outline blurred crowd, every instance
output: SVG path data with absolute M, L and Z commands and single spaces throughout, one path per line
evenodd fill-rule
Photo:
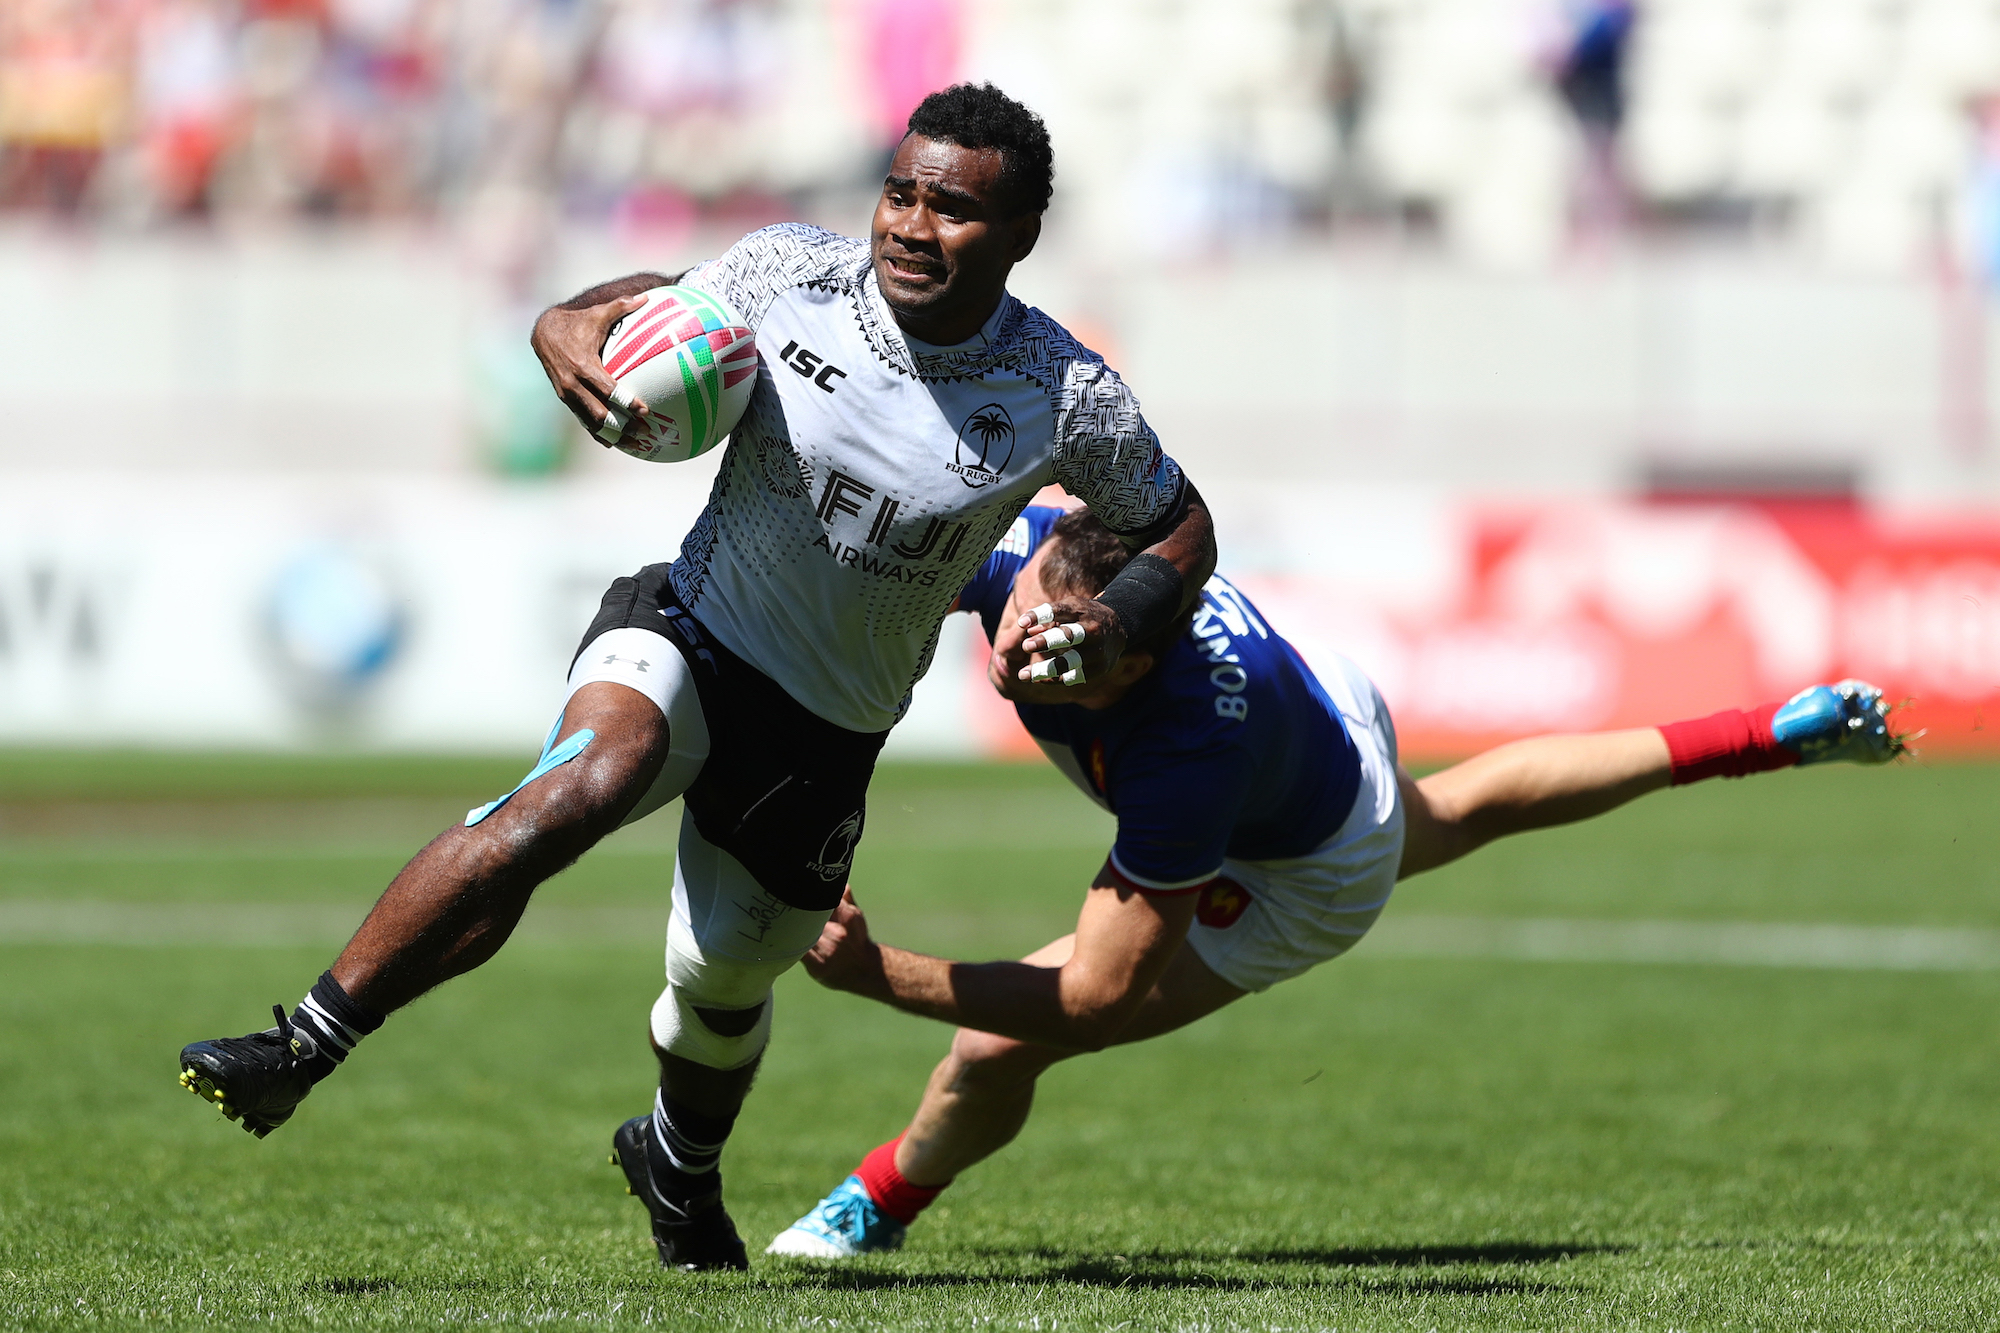
M 428 215 L 551 195 L 577 207 L 668 213 L 741 195 L 782 195 L 861 174 L 896 119 L 956 64 L 947 0 L 863 0 L 837 16 L 832 6 L 772 0 L 6 0 L 0 25 L 0 208 L 148 223 L 232 213 L 329 217 Z M 871 50 L 870 31 L 907 24 L 934 33 L 928 49 Z
M 1552 42 L 1534 38 L 1531 8 L 1501 0 L 1367 0 L 1381 19 L 1380 99 L 1369 116 L 1373 158 L 1393 192 L 1436 203 L 1466 250 L 1526 256 L 1549 252 L 1594 224 L 1696 225 L 1795 236 L 1847 267 L 1889 270 L 1954 253 L 1976 258 L 1990 251 L 1996 96 L 2000 94 L 2000 9 L 1990 0 L 1640 0 L 1635 6 L 1577 2 L 1559 7 L 1571 25 Z M 1546 75 L 1567 41 L 1553 89 Z
M 504 237 L 580 216 L 657 231 L 718 215 L 747 224 L 796 212 L 815 191 L 866 189 L 914 101 L 955 77 L 991 77 L 1045 113 L 1057 135 L 1061 208 L 1085 242 L 1171 253 L 1199 252 L 1286 230 L 1391 225 L 1434 229 L 1459 251 L 1505 264 L 1534 264 L 1611 235 L 1692 225 L 1790 230 L 1858 263 L 1895 264 L 1949 239 L 1975 262 L 2000 250 L 2000 13 L 1992 0 L 829 0 L 7 0 L 0 8 L 0 210 L 139 227 L 219 217 L 453 219 Z

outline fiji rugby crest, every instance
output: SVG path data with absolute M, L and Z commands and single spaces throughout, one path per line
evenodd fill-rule
M 947 470 L 959 476 L 968 487 L 977 489 L 998 481 L 1011 458 L 1017 435 L 1016 428 L 1004 405 L 993 402 L 974 409 L 962 423 L 958 431 L 954 463 L 947 466 Z
M 834 828 L 825 841 L 817 859 L 808 863 L 808 868 L 830 883 L 847 875 L 863 827 L 864 811 L 858 809 Z

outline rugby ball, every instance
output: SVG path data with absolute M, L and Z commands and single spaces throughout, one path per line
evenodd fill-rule
M 702 290 L 686 286 L 664 286 L 644 292 L 645 304 L 614 324 L 601 351 L 601 361 L 616 383 L 611 410 L 597 436 L 633 457 L 656 462 L 681 462 L 704 454 L 729 434 L 741 417 L 754 390 L 758 364 L 754 331 L 725 302 Z M 648 415 L 636 418 L 627 410 L 635 397 L 647 404 Z

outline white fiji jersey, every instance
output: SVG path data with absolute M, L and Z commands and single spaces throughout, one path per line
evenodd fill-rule
M 1177 500 L 1182 481 L 1121 379 L 1049 317 L 1009 296 L 973 340 L 947 349 L 906 340 L 878 290 L 866 241 L 787 223 L 751 233 L 720 258 L 696 266 L 681 280 L 725 298 L 757 331 L 761 360 L 755 392 L 729 443 L 706 509 L 688 534 L 671 575 L 675 592 L 717 638 L 819 716 L 854 731 L 890 728 L 929 665 L 941 623 L 954 599 L 1035 493 L 1053 480 L 1086 502 L 1113 531 L 1136 534 L 1161 520 Z

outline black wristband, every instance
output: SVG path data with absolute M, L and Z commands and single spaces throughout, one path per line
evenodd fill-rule
M 1184 582 L 1181 572 L 1173 563 L 1158 555 L 1143 553 L 1133 557 L 1096 598 L 1112 610 L 1128 643 L 1140 642 L 1170 625 L 1182 610 Z

